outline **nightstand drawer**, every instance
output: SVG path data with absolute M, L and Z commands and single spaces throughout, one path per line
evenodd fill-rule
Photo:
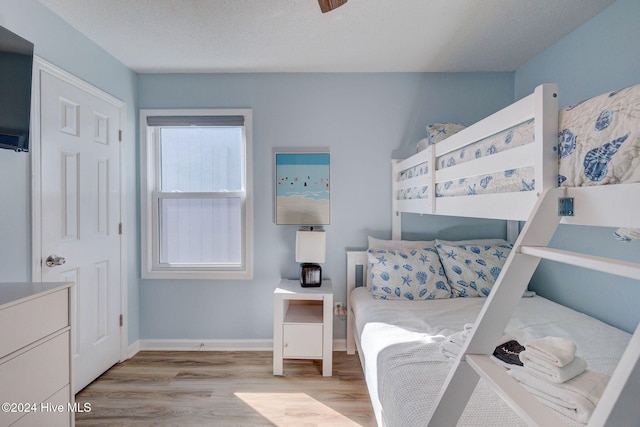
M 283 356 L 290 358 L 322 358 L 323 354 L 323 324 L 285 324 L 283 327 Z

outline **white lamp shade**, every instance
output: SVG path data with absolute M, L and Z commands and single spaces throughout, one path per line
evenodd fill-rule
M 324 230 L 313 231 L 303 230 L 298 230 L 296 237 L 296 262 L 305 263 L 325 263 L 326 245 L 326 235 Z

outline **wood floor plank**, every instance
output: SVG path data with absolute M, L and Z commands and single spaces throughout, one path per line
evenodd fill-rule
M 334 352 L 333 377 L 321 377 L 322 365 L 320 361 L 304 360 L 285 360 L 283 376 L 272 376 L 272 352 L 173 352 L 145 351 L 137 354 L 131 359 L 112 368 L 78 394 L 75 399 L 81 405 L 89 402 L 92 411 L 76 414 L 76 426 L 222 426 L 333 427 L 372 427 L 376 425 L 359 360 L 342 352 Z

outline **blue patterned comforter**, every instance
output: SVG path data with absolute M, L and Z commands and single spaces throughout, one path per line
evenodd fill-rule
M 598 96 L 561 110 L 559 117 L 559 186 L 572 187 L 640 182 L 640 84 Z
M 501 172 L 464 178 L 459 180 L 436 184 L 436 197 L 495 193 L 533 190 L 535 186 L 534 171 L 532 167 L 508 169 Z M 532 119 L 512 128 L 508 129 L 442 156 L 437 159 L 435 167 L 439 170 L 498 153 L 533 142 L 533 134 L 534 124 Z M 422 186 L 400 190 L 399 199 L 419 199 L 428 197 L 428 187 Z M 401 179 L 410 178 L 428 173 L 428 167 L 423 164 L 406 171 L 402 175 Z

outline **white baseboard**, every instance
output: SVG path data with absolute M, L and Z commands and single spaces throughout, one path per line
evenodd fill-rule
M 140 351 L 140 341 L 138 340 L 128 346 L 127 353 L 127 359 L 131 358 Z
M 174 340 L 140 340 L 140 350 L 167 351 L 272 351 L 273 347 L 273 340 L 212 340 L 176 339 Z
M 143 339 L 135 342 L 129 346 L 127 353 L 129 359 L 140 351 L 273 351 L 273 340 L 203 340 L 184 339 L 164 340 Z M 333 351 L 346 351 L 346 339 L 333 339 Z

